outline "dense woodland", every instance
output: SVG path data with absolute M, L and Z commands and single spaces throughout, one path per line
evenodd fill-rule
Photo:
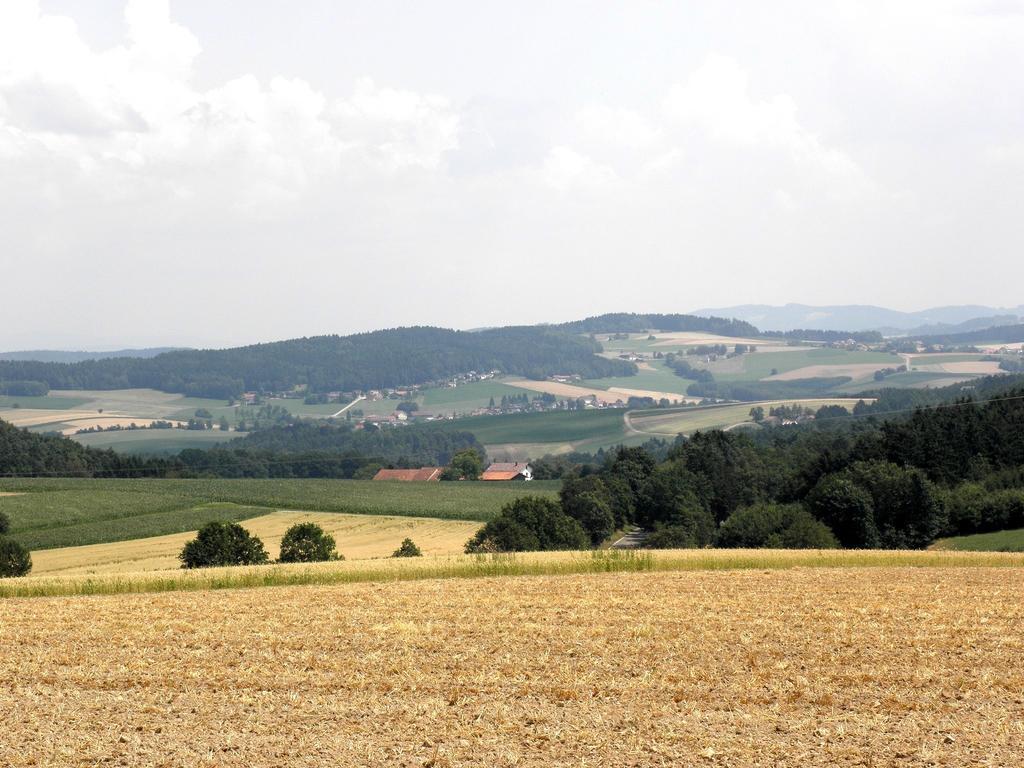
M 751 435 L 713 431 L 678 439 L 660 459 L 644 448 L 621 449 L 604 457 L 576 457 L 575 467 L 558 458 L 536 461 L 539 476 L 564 476 L 560 509 L 540 502 L 509 509 L 507 517 L 493 521 L 470 545 L 471 551 L 519 550 L 536 544 L 552 549 L 579 544 L 579 531 L 558 516 L 571 518 L 593 543 L 628 524 L 637 524 L 654 531 L 646 544 L 656 547 L 692 547 L 711 546 L 774 547 L 925 548 L 939 537 L 1024 527 L 1024 377 L 995 377 L 983 382 L 984 397 L 976 401 L 966 397 L 882 418 L 870 414 L 818 419 L 809 426 L 765 429 Z M 546 533 L 539 535 L 530 528 L 536 520 Z
M 539 379 L 555 373 L 575 373 L 587 378 L 633 375 L 637 368 L 631 363 L 599 357 L 600 344 L 581 336 L 549 327 L 510 327 L 474 332 L 457 331 L 428 327 L 411 327 L 346 336 L 313 337 L 221 350 L 182 350 L 161 354 L 149 359 L 123 358 L 84 361 L 66 364 L 23 361 L 0 361 L 0 382 L 41 382 L 52 389 L 92 389 L 149 388 L 195 396 L 228 399 L 246 391 L 274 392 L 305 385 L 310 392 L 348 391 L 416 384 L 443 379 L 462 372 L 495 370 Z
M 945 346 L 968 345 L 979 343 L 1007 344 L 1020 342 L 1024 341 L 1024 324 L 1014 324 L 958 333 L 951 333 L 920 336 L 914 339 L 928 345 L 941 345 Z
M 230 399 L 246 391 L 279 392 L 305 386 L 311 396 L 336 391 L 355 391 L 435 382 L 468 371 L 497 371 L 539 379 L 555 374 L 577 374 L 586 379 L 634 375 L 637 367 L 631 362 L 600 357 L 601 344 L 586 334 L 652 330 L 708 332 L 733 337 L 761 337 L 765 335 L 746 321 L 675 314 L 638 315 L 617 312 L 555 326 L 516 326 L 470 332 L 428 327 L 397 328 L 347 336 L 319 336 L 220 350 L 174 350 L 148 357 L 115 357 L 72 362 L 0 360 L 0 394 L 23 396 L 46 394 L 49 390 L 147 388 L 199 397 Z M 697 395 L 744 399 L 799 396 L 812 391 L 813 385 L 780 385 L 742 390 L 702 381 Z M 878 334 L 805 330 L 781 334 L 786 337 L 833 341 L 852 337 L 862 341 L 879 341 Z
M 636 333 L 644 332 L 654 329 L 667 332 L 703 332 L 732 337 L 760 336 L 758 329 L 750 323 L 741 320 L 678 314 L 657 314 L 610 313 L 562 324 L 555 327 L 574 334 L 631 332 Z
M 272 428 L 233 442 L 230 446 L 206 450 L 188 449 L 172 458 L 145 458 L 85 447 L 67 438 L 31 433 L 0 421 L 0 476 L 131 477 L 295 477 L 346 478 L 370 476 L 380 466 L 411 467 L 448 464 L 457 452 L 468 448 L 483 453 L 483 448 L 471 433 L 429 424 L 413 426 L 399 430 L 355 431 L 346 426 L 323 426 L 306 423 Z

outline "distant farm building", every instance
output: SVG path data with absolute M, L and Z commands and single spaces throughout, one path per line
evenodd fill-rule
M 441 467 L 422 467 L 418 469 L 382 469 L 374 476 L 373 480 L 378 481 L 439 481 L 443 470 Z
M 513 481 L 517 480 L 526 481 L 532 480 L 532 469 L 528 463 L 508 462 L 498 462 L 490 465 L 483 473 L 480 479 L 486 481 Z

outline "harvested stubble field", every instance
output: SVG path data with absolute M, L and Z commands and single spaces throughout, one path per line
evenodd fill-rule
M 258 590 L 3 601 L 0 628 L 0 765 L 316 766 L 691 766 L 1017 766 L 1024 748 L 1023 568 L 880 568 L 627 573 L 341 585 Z

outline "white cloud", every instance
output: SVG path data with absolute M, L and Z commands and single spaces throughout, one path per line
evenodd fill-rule
M 576 121 L 584 138 L 597 143 L 636 150 L 648 147 L 660 140 L 661 131 L 644 117 L 635 111 L 626 109 L 617 109 L 605 104 L 590 104 L 579 110 L 576 115 Z
M 613 183 L 616 179 L 616 174 L 612 169 L 568 147 L 556 146 L 547 154 L 541 172 L 541 176 L 545 184 L 558 191 L 564 193 L 574 190 L 582 190 L 602 188 Z
M 0 61 L 0 155 L 63 170 L 78 182 L 92 180 L 101 196 L 123 199 L 163 190 L 174 199 L 232 199 L 240 210 L 254 211 L 303 194 L 313 179 L 341 172 L 359 173 L 368 168 L 392 173 L 408 167 L 439 168 L 446 152 L 458 146 L 459 118 L 443 98 L 376 86 L 369 78 L 357 82 L 350 97 L 331 102 L 302 78 L 272 78 L 267 84 L 248 74 L 203 91 L 193 85 L 194 63 L 201 49 L 193 33 L 170 19 L 167 0 L 130 0 L 125 8 L 126 43 L 98 53 L 84 44 L 70 18 L 42 15 L 35 4 L 21 0 L 0 12 L 3 57 Z
M 377 86 L 371 78 L 360 78 L 351 97 L 336 104 L 333 110 L 333 116 L 341 133 L 356 140 L 391 168 L 406 166 L 419 166 L 430 169 L 439 168 L 446 153 L 459 147 L 460 118 L 445 98 L 437 96 Z
M 796 104 L 790 95 L 782 93 L 762 101 L 750 96 L 748 75 L 733 58 L 715 54 L 710 56 L 689 77 L 685 83 L 672 86 L 664 102 L 664 111 L 669 119 L 684 129 L 697 129 L 713 140 L 750 149 L 766 149 L 786 152 L 793 161 L 802 166 L 815 169 L 837 178 L 843 178 L 860 186 L 866 184 L 866 178 L 855 162 L 843 151 L 825 146 L 814 133 L 802 126 L 798 120 Z
M 765 301 L 951 303 L 967 299 L 962 280 L 948 280 L 969 253 L 980 277 L 971 302 L 1020 283 L 1022 83 L 1024 24 L 1003 1 L 982 6 L 829 2 L 796 8 L 751 2 L 696 11 L 686 4 L 585 14 L 554 7 L 525 47 L 521 7 L 478 8 L 473 40 L 451 22 L 466 10 L 444 0 L 429 10 L 407 7 L 401 25 L 381 3 L 354 13 L 344 4 L 320 3 L 317 14 L 277 15 L 270 2 L 225 11 L 220 4 L 188 3 L 189 28 L 164 0 L 131 0 L 122 17 L 108 18 L 99 4 L 44 0 L 43 7 L 70 7 L 83 24 L 41 11 L 35 0 L 0 0 L 0 280 L 27 286 L 45 264 L 52 310 L 40 314 L 38 295 L 8 293 L 0 304 L 0 349 L 15 330 L 41 328 L 124 344 L 126 330 L 159 328 L 165 343 L 217 343 L 420 322 L 469 326 L 564 318 L 607 310 L 682 311 L 699 305 Z M 607 275 L 627 255 L 645 281 L 643 296 L 629 297 Z M 508 298 L 494 301 L 494 264 L 518 265 L 503 276 Z M 861 266 L 830 282 L 824 258 Z M 129 294 L 122 285 L 150 286 L 155 275 L 166 288 Z M 367 29 L 388 30 L 389 48 L 368 39 Z M 117 313 L 96 300 L 106 292 L 118 299 Z

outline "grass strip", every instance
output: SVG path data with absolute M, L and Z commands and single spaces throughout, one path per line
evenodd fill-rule
M 281 565 L 165 571 L 97 576 L 27 577 L 0 581 L 0 598 L 14 598 L 120 594 L 309 585 L 321 585 L 439 579 L 561 575 L 615 572 L 819 568 L 927 567 L 933 568 L 968 567 L 1024 567 L 1024 554 L 1012 553 L 939 551 L 818 550 L 710 550 L 632 551 L 601 550 L 590 552 L 532 553 L 454 556 L 396 560 L 388 559 L 302 565 Z

